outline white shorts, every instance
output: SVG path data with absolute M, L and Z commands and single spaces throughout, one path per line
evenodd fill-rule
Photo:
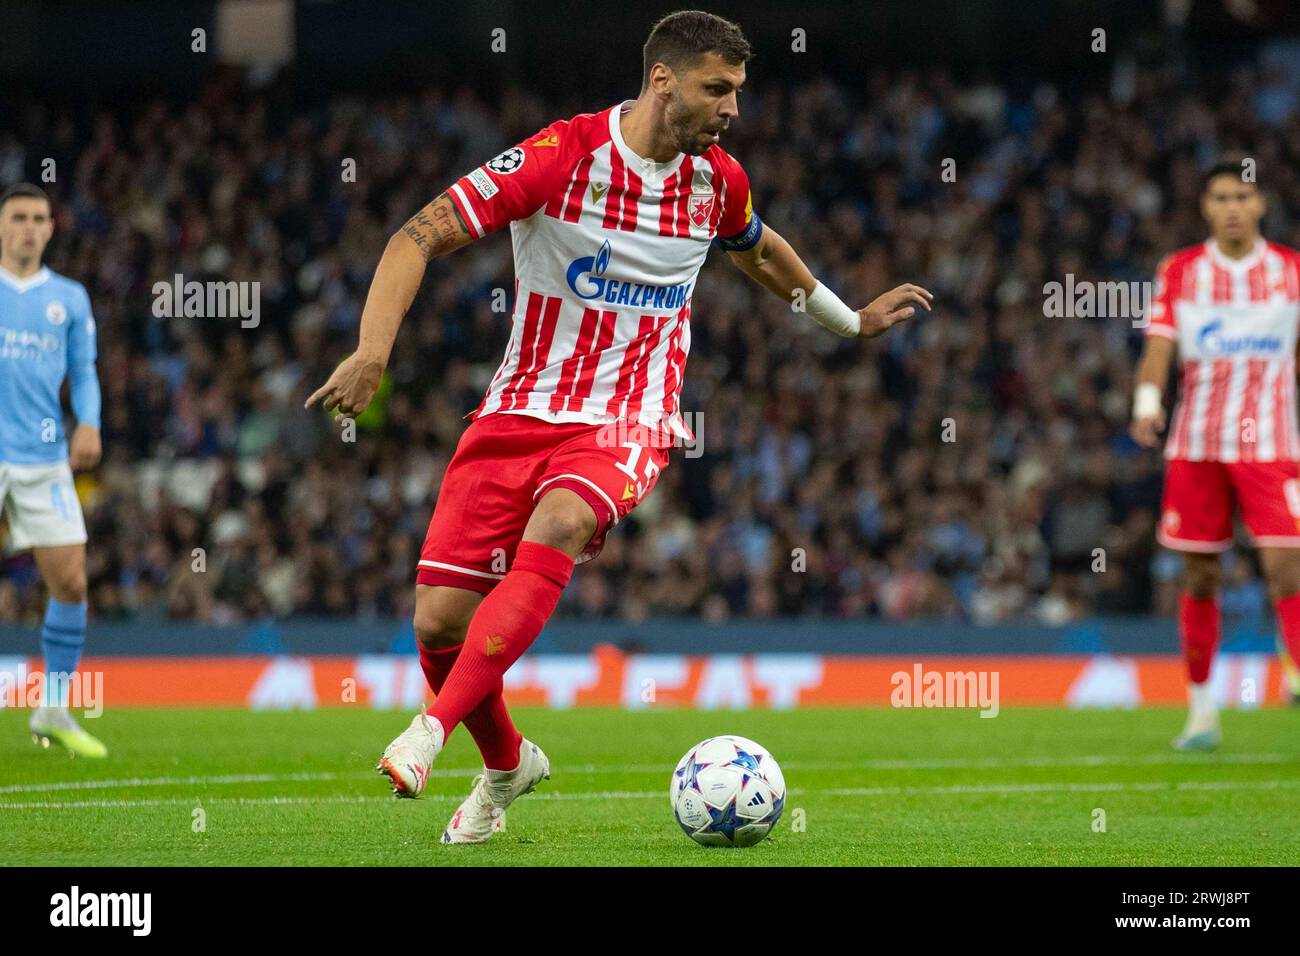
M 32 548 L 86 543 L 87 537 L 82 511 L 74 486 L 71 468 L 67 461 L 39 464 L 14 464 L 0 463 L 0 503 L 9 525 L 12 550 L 19 551 Z

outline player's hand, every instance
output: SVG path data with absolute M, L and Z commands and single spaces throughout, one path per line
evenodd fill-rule
M 1154 448 L 1157 444 L 1159 435 L 1164 429 L 1166 422 L 1166 412 L 1162 409 L 1156 415 L 1133 419 L 1130 428 L 1130 435 L 1137 444 L 1145 448 Z
M 94 426 L 87 424 L 79 424 L 75 429 L 69 443 L 69 462 L 72 470 L 84 470 L 93 468 L 99 463 L 102 453 L 101 440 L 99 430 Z
M 880 335 L 893 325 L 915 315 L 917 305 L 927 311 L 931 310 L 932 293 L 909 282 L 879 296 L 864 308 L 858 311 L 860 318 L 860 336 L 870 338 Z
M 354 353 L 338 366 L 325 384 L 311 395 L 306 401 L 304 407 L 310 407 L 320 401 L 322 408 L 329 411 L 336 406 L 343 415 L 354 416 L 364 411 L 371 401 L 380 384 L 385 364 L 375 358 Z

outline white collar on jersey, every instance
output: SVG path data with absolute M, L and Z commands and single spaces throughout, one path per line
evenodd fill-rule
M 630 149 L 623 138 L 619 120 L 621 115 L 627 112 L 635 100 L 624 100 L 618 108 L 610 110 L 610 128 L 612 140 L 626 162 L 639 176 L 656 180 L 677 168 L 683 160 L 685 154 L 679 152 L 673 159 L 660 163 L 642 157 Z
M 50 272 L 47 266 L 43 266 L 35 273 L 25 278 L 17 277 L 2 266 L 0 266 L 0 280 L 18 292 L 23 293 L 44 283 L 50 278 Z
M 1267 242 L 1259 236 L 1254 247 L 1248 255 L 1239 259 L 1234 259 L 1227 256 L 1221 251 L 1216 241 L 1212 238 L 1206 241 L 1207 253 L 1212 262 L 1225 269 L 1232 271 L 1243 271 L 1255 267 L 1263 258 L 1267 249 Z

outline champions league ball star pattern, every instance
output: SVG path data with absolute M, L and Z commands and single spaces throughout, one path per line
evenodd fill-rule
M 670 799 L 677 822 L 692 839 L 704 846 L 751 846 L 761 841 L 775 826 L 783 813 L 786 789 L 782 772 L 771 754 L 753 740 L 733 735 L 724 735 L 705 740 L 689 750 L 676 767 L 670 783 Z

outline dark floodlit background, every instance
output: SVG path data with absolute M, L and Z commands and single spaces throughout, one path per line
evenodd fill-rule
M 652 496 L 576 576 L 557 613 L 627 629 L 678 616 L 709 621 L 782 618 L 944 622 L 969 650 L 994 645 L 1023 625 L 1068 626 L 1086 650 L 1089 622 L 1137 615 L 1133 641 L 1170 651 L 1179 559 L 1154 547 L 1161 461 L 1125 435 L 1140 333 L 1127 318 L 1045 319 L 1043 284 L 1064 279 L 1146 281 L 1163 253 L 1204 238 L 1196 206 L 1199 172 L 1227 149 L 1253 156 L 1269 203 L 1266 237 L 1300 247 L 1300 45 L 1280 2 L 708 3 L 743 26 L 756 52 L 726 148 L 749 170 L 756 208 L 842 297 L 858 306 L 901 280 L 932 289 L 936 311 L 870 344 L 837 339 L 785 307 L 712 252 L 697 287 L 683 409 L 702 418 L 700 456 L 677 455 Z M 92 615 L 145 642 L 163 620 L 235 625 L 256 636 L 299 618 L 331 618 L 339 647 L 410 618 L 415 561 L 446 463 L 507 342 L 507 317 L 491 309 L 493 290 L 512 288 L 511 242 L 504 232 L 432 265 L 395 347 L 390 379 L 350 445 L 302 401 L 352 346 L 369 280 L 388 235 L 456 177 L 549 122 L 637 96 L 645 34 L 667 7 L 566 2 L 562 16 L 531 3 L 67 3 L 6 2 L 0 14 L 0 185 L 40 178 L 52 159 L 58 228 L 47 263 L 88 286 L 99 323 L 105 463 L 78 481 L 88 519 Z M 151 287 L 174 276 L 261 282 L 261 321 L 154 318 Z M 0 558 L 0 623 L 13 624 L 4 646 L 26 651 L 45 604 L 29 557 Z M 1271 631 L 1267 599 L 1248 551 L 1231 556 L 1224 600 L 1230 642 Z M 207 573 L 191 573 L 194 549 L 205 548 Z M 206 53 L 191 51 L 193 29 L 206 30 Z M 806 30 L 807 53 L 790 50 L 795 29 Z M 955 160 L 956 182 L 941 181 L 943 160 Z M 356 182 L 342 180 L 343 160 L 356 160 Z

